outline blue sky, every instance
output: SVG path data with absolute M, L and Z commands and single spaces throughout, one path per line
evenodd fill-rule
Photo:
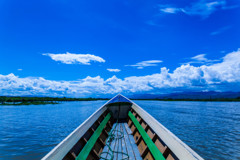
M 77 97 L 109 95 L 118 93 L 129 94 L 148 93 L 155 94 L 188 91 L 240 91 L 240 37 L 240 2 L 236 0 L 200 0 L 178 1 L 174 0 L 162 1 L 142 1 L 120 0 L 104 1 L 90 0 L 83 1 L 49 0 L 33 1 L 1 0 L 0 6 L 0 95 L 37 95 L 60 96 L 73 96 Z

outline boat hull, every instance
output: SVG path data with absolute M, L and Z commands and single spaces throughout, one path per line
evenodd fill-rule
M 77 159 L 100 159 L 101 153 L 104 149 L 108 141 L 108 137 L 110 132 L 113 128 L 114 123 L 119 122 L 126 122 L 132 131 L 132 135 L 142 158 L 151 160 L 152 159 L 158 159 L 158 157 L 162 157 L 164 159 L 172 159 L 195 160 L 200 160 L 204 159 L 201 157 L 188 146 L 177 137 L 143 109 L 132 101 L 122 95 L 117 95 L 102 106 L 60 143 L 41 160 Z M 94 139 L 94 131 L 99 130 L 98 125 L 101 125 L 108 114 L 112 115 L 111 116 L 108 121 L 103 133 L 99 134 L 97 138 L 98 142 L 91 140 Z M 89 150 L 89 156 L 86 158 L 79 158 L 84 150 Z M 85 147 L 89 145 L 90 141 L 96 143 L 93 148 Z

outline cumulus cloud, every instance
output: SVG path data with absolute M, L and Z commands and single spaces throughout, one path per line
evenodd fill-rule
M 110 72 L 120 72 L 122 70 L 118 69 L 106 69 Z
M 57 54 L 49 53 L 45 53 L 42 55 L 49 56 L 52 60 L 56 61 L 60 61 L 61 63 L 68 64 L 77 64 L 90 65 L 91 60 L 92 61 L 97 62 L 102 62 L 102 63 L 106 61 L 102 58 L 101 57 L 89 54 L 78 54 L 66 52 L 67 53 Z
M 171 73 L 166 67 L 162 67 L 160 72 L 155 74 L 143 76 L 132 76 L 121 79 L 114 76 L 105 80 L 99 76 L 95 77 L 88 77 L 74 81 L 59 81 L 47 80 L 41 77 L 31 77 L 21 78 L 13 74 L 5 75 L 0 75 L 0 95 L 37 95 L 60 96 L 66 95 L 79 97 L 80 96 L 87 96 L 99 94 L 115 94 L 120 92 L 125 93 L 161 93 L 173 91 L 184 91 L 188 90 L 203 91 L 209 90 L 222 91 L 240 91 L 240 48 L 239 50 L 226 54 L 219 62 L 209 65 L 202 65 L 197 67 L 190 64 L 184 64 L 178 67 Z M 205 60 L 203 56 L 199 56 L 195 59 Z
M 147 60 L 149 61 L 144 61 L 136 63 L 137 64 L 129 65 L 124 65 L 127 66 L 136 67 L 138 69 L 142 69 L 146 67 L 153 66 L 157 66 L 158 64 L 164 62 L 160 60 Z
M 200 16 L 204 18 L 206 18 L 210 15 L 218 10 L 233 9 L 239 6 L 227 6 L 226 4 L 226 0 L 220 0 L 216 1 L 210 0 L 200 0 L 196 2 L 191 4 L 188 6 L 181 8 L 173 7 L 170 5 L 159 5 L 159 9 L 161 12 L 170 14 L 177 13 L 181 12 L 186 14 L 189 15 L 196 16 L 194 15 Z

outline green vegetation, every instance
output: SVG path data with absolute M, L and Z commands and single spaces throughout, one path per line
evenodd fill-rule
M 71 98 L 63 97 L 59 98 L 55 97 L 19 97 L 21 96 L 16 97 L 0 96 L 0 105 L 28 105 L 32 104 L 36 105 L 43 104 L 59 104 L 60 102 L 69 101 L 89 101 L 102 100 L 106 100 L 108 99 L 98 98 Z
M 69 101 L 88 101 L 105 100 L 110 100 L 107 98 L 76 98 L 58 97 L 22 97 L 18 96 L 16 97 L 4 96 L 0 96 L 0 105 L 29 105 L 52 104 L 58 104 L 62 102 Z M 236 98 L 218 98 L 200 99 L 191 99 L 187 98 L 181 99 L 165 98 L 153 99 L 131 99 L 134 100 L 148 100 L 167 101 L 213 101 L 232 102 L 236 101 L 240 102 L 240 97 Z

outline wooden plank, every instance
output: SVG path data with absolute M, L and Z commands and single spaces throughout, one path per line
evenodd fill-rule
M 141 140 L 138 146 L 138 149 L 141 155 L 141 157 L 145 158 L 142 156 L 142 155 L 144 151 L 144 150 L 147 146 L 147 145 L 144 141 L 143 139 L 142 142 Z
M 126 156 L 129 155 L 127 148 L 126 138 L 127 134 L 125 130 L 124 132 L 124 128 L 122 127 L 124 127 L 124 123 L 121 123 L 120 128 L 121 132 L 123 133 L 122 146 L 122 152 L 125 153 L 125 154 L 123 154 L 122 159 L 126 159 L 128 157 Z M 128 155 L 124 155 L 126 154 L 127 154 Z
M 122 123 L 120 125 L 120 132 L 122 133 L 121 144 L 121 150 L 122 154 L 121 158 L 123 159 L 124 157 L 124 153 L 126 153 L 124 149 L 123 148 L 125 144 L 124 141 L 124 134 L 121 129 Z
M 122 136 L 121 133 L 120 131 L 119 133 L 121 124 L 120 122 L 118 125 L 118 147 L 117 152 L 118 150 L 117 156 L 117 160 L 121 160 L 122 158 L 122 152 L 121 154 L 122 150 L 122 138 L 119 138 Z
M 174 160 L 174 159 L 170 153 L 166 159 L 167 160 Z
M 108 133 L 104 128 L 103 132 L 108 138 Z
M 77 156 L 76 160 L 82 160 L 87 159 L 87 158 L 89 154 L 96 142 L 103 130 L 107 123 L 111 117 L 111 115 L 109 112 L 108 114 L 104 119 L 96 130 L 88 141 L 87 143 L 81 151 L 79 155 Z
M 74 152 L 71 152 L 71 154 L 74 158 L 75 160 L 77 156 L 76 155 Z
M 117 160 L 118 154 L 117 155 L 118 148 L 118 141 L 119 143 L 118 139 L 116 138 L 114 147 L 113 152 L 114 150 L 114 158 L 116 158 Z M 117 132 L 119 125 L 118 123 L 117 125 L 115 135 L 117 137 L 118 137 L 118 132 Z
M 138 149 L 137 144 L 136 146 L 135 141 L 133 135 L 128 134 L 129 141 L 131 145 L 131 147 L 132 149 L 136 160 L 141 160 L 142 158 Z M 127 127 L 124 129 L 128 130 L 126 128 L 127 128 L 131 129 L 126 125 L 124 126 Z
M 148 152 L 144 159 L 145 160 L 154 160 L 154 159 L 151 153 L 149 152 Z
M 99 158 L 98 154 L 95 149 L 93 149 L 90 151 L 91 155 L 92 156 L 96 159 L 100 159 Z M 75 159 L 80 160 L 78 158 Z M 82 159 L 81 158 L 81 160 L 82 160 Z
M 145 157 L 149 151 L 148 147 L 146 146 L 143 151 L 141 155 L 143 157 Z
M 91 126 L 90 130 L 93 132 L 95 132 L 95 131 Z
M 99 141 L 97 142 L 101 145 L 102 149 L 105 145 L 105 144 L 101 138 L 100 136 L 97 141 Z
M 131 136 L 132 132 L 130 128 L 129 128 L 127 123 L 124 123 L 124 126 L 127 132 L 127 134 L 130 134 Z
M 142 138 L 141 134 L 140 136 L 136 142 L 137 147 L 140 143 L 142 139 Z
M 164 153 L 167 147 L 168 146 L 165 146 L 161 143 L 159 139 L 156 139 L 155 144 L 157 146 L 161 153 Z
M 83 140 L 86 144 L 88 142 L 86 138 L 84 136 Z
M 102 157 L 106 159 L 110 159 L 111 158 L 111 154 L 110 156 L 109 151 L 110 153 L 109 148 L 107 145 L 104 146 L 106 147 L 104 147 L 102 152 L 106 152 L 100 156 L 102 156 Z M 108 133 L 111 133 L 111 131 L 114 135 L 114 131 L 113 131 L 116 125 L 116 123 L 114 123 L 112 128 L 110 132 Z M 107 139 L 105 144 L 110 144 L 108 145 L 111 146 L 112 144 L 112 142 L 108 142 L 109 139 Z
M 133 134 L 134 136 L 137 131 L 137 128 L 134 128 L 132 135 Z
M 129 156 L 129 160 L 136 160 L 136 158 L 134 154 L 134 151 L 133 151 L 131 143 L 128 136 L 129 134 L 127 132 L 125 124 L 123 126 L 122 124 L 122 129 L 124 133 L 124 140 L 126 145 L 126 149 Z
M 116 140 L 115 138 L 112 142 L 110 148 L 111 146 L 111 148 L 113 152 L 116 144 Z M 116 130 L 117 124 L 115 122 L 115 127 L 113 128 L 114 130 L 113 134 L 116 134 Z M 114 153 L 112 153 L 113 155 L 114 157 Z M 109 150 L 109 152 L 110 152 L 110 151 Z M 110 158 L 110 155 L 109 156 Z
M 155 144 L 155 140 L 156 141 L 158 137 L 157 134 L 154 133 L 152 140 Z
M 169 153 L 170 155 L 171 150 L 167 147 L 163 154 L 164 157 L 168 157 Z
M 158 149 L 151 139 L 146 132 L 139 123 L 133 114 L 129 111 L 129 113 L 128 114 L 131 119 L 136 127 L 140 133 L 142 137 L 149 149 L 155 159 L 156 160 L 165 160 L 165 159 L 162 154 Z

